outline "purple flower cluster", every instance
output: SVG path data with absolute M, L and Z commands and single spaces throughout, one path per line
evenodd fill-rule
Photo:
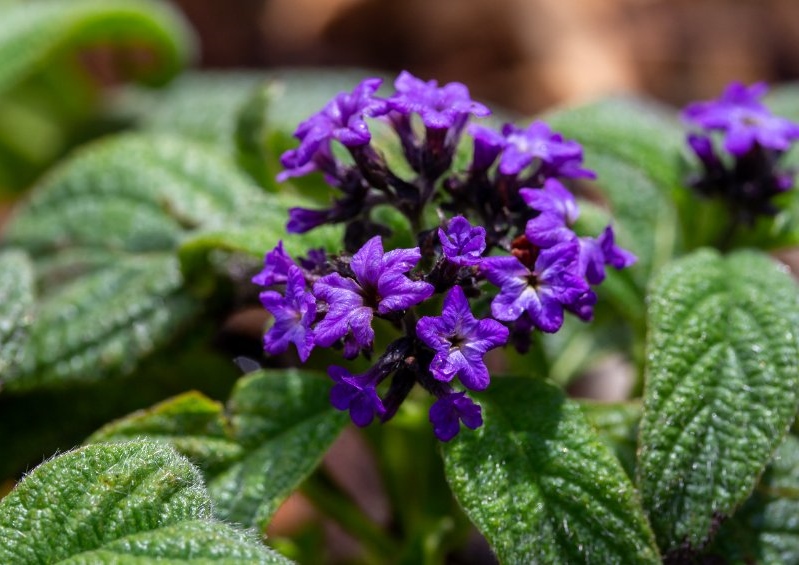
M 765 83 L 758 83 L 749 87 L 737 82 L 730 84 L 718 100 L 696 102 L 688 105 L 683 112 L 683 119 L 704 131 L 688 134 L 689 146 L 702 164 L 703 172 L 688 181 L 702 195 L 721 198 L 729 205 L 735 219 L 751 225 L 759 215 L 775 215 L 778 211 L 772 201 L 773 197 L 793 187 L 793 171 L 780 169 L 778 160 L 799 137 L 799 125 L 773 114 L 760 100 L 768 92 Z M 723 136 L 722 152 L 715 146 L 713 133 Z
M 328 210 L 293 209 L 289 213 L 288 231 L 301 233 L 326 223 L 345 223 L 344 250 L 336 256 L 312 249 L 307 258 L 294 261 L 280 244 L 266 255 L 263 269 L 252 281 L 262 286 L 261 301 L 274 320 L 264 337 L 264 349 L 271 354 L 283 353 L 293 344 L 304 363 L 316 347 L 342 349 L 344 358 L 374 357 L 375 319 L 400 332 L 365 372 L 354 374 L 338 364 L 327 368 L 333 383 L 330 402 L 338 409 L 347 411 L 358 426 L 391 419 L 416 383 L 436 398 L 428 414 L 437 438 L 447 442 L 464 426 L 474 429 L 482 425 L 481 407 L 466 394 L 485 390 L 491 382 L 486 353 L 509 342 L 523 352 L 529 345 L 531 331 L 555 332 L 561 327 L 566 311 L 590 321 L 597 298 L 592 287 L 603 281 L 607 264 L 620 270 L 632 264 L 636 257 L 617 246 L 610 226 L 597 238 L 576 235 L 573 227 L 580 213 L 576 200 L 561 179 L 594 179 L 594 173 L 583 167 L 582 147 L 537 121 L 523 129 L 507 123 L 499 131 L 468 123 L 470 118 L 489 115 L 487 107 L 472 100 L 464 84 L 425 82 L 404 71 L 394 82 L 395 94 L 385 98 L 376 97 L 380 79 L 365 79 L 350 93 L 342 93 L 299 126 L 295 134 L 301 145 L 283 155 L 280 181 L 319 170 L 341 195 Z M 407 217 L 419 246 L 385 251 L 386 228 L 369 217 L 374 206 L 390 204 Z M 378 147 L 373 147 L 368 118 L 382 120 L 394 129 L 414 178 L 402 178 L 391 170 Z M 472 161 L 466 171 L 451 171 L 463 134 L 468 131 L 473 141 Z M 484 294 L 485 281 L 499 288 L 483 318 L 475 315 L 473 300 Z M 353 160 L 347 164 L 333 156 L 332 141 L 347 148 Z M 431 216 L 426 209 L 435 203 L 440 225 L 425 227 Z

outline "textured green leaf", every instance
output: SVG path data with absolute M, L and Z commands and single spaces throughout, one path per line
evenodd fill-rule
M 52 173 L 11 221 L 6 231 L 6 241 L 27 250 L 35 259 L 40 282 L 47 290 L 47 297 L 38 308 L 21 374 L 7 384 L 12 389 L 25 389 L 99 379 L 111 374 L 129 372 L 142 357 L 165 343 L 199 311 L 198 303 L 186 290 L 175 252 L 182 240 L 204 229 L 213 230 L 236 223 L 237 213 L 265 195 L 254 186 L 234 166 L 211 149 L 184 140 L 163 136 L 127 135 L 89 146 Z
M 642 289 L 651 272 L 669 260 L 680 247 L 676 210 L 671 198 L 672 194 L 682 183 L 681 155 L 684 143 L 684 131 L 674 116 L 662 107 L 640 100 L 629 98 L 611 98 L 587 106 L 564 110 L 544 117 L 554 129 L 563 133 L 565 137 L 575 139 L 583 145 L 586 166 L 598 173 L 597 185 L 609 204 L 620 244 L 636 253 L 640 264 L 630 270 Z
M 142 77 L 154 82 L 162 82 L 174 75 L 189 57 L 191 48 L 190 33 L 181 18 L 164 3 L 148 0 L 72 0 L 67 3 L 57 0 L 40 0 L 2 7 L 0 34 L 0 93 L 8 89 L 48 63 L 50 59 L 64 51 L 98 43 L 106 43 L 146 47 L 154 51 L 156 64 L 143 69 L 148 73 Z
M 732 518 L 723 524 L 709 554 L 723 556 L 727 563 L 743 564 L 754 563 L 799 563 L 799 475 L 799 438 L 790 434 L 779 448 L 752 496 Z
M 750 494 L 758 477 L 795 417 L 799 379 L 799 348 L 796 331 L 799 314 L 797 286 L 787 272 L 767 256 L 749 251 L 735 253 L 725 258 L 713 251 L 701 250 L 665 268 L 652 287 L 649 308 L 648 361 L 638 464 L 638 480 L 644 503 L 662 548 L 667 551 L 682 546 L 699 547 L 706 541 L 717 518 L 729 516 Z
M 139 441 L 124 444 L 87 446 L 60 456 L 39 466 L 0 502 L 0 563 L 146 563 L 166 561 L 170 563 L 221 561 L 241 563 L 287 563 L 285 559 L 261 546 L 253 537 L 212 519 L 211 502 L 196 468 L 170 448 L 150 442 Z
M 217 513 L 224 519 L 263 529 L 281 502 L 312 472 L 348 420 L 346 415 L 333 409 L 329 402 L 330 380 L 312 373 L 289 370 L 285 371 L 259 371 L 241 379 L 232 392 L 225 417 L 219 405 L 195 393 L 175 398 L 142 413 L 134 414 L 105 427 L 92 436 L 88 441 L 123 441 L 140 435 L 166 441 L 204 468 L 209 478 L 209 487 Z
M 444 447 L 445 469 L 454 493 L 472 520 L 486 537 L 503 563 L 658 563 L 659 559 L 654 539 L 639 504 L 633 487 L 618 462 L 591 429 L 577 404 L 567 399 L 557 387 L 536 379 L 499 378 L 480 399 L 484 412 L 485 425 L 475 432 L 463 433 Z
M 581 401 L 580 405 L 589 422 L 596 430 L 600 438 L 616 455 L 630 478 L 634 478 L 635 463 L 636 459 L 638 430 L 642 409 L 641 404 L 637 402 L 617 403 L 604 403 L 589 401 Z
M 189 392 L 158 404 L 149 409 L 136 412 L 118 421 L 108 424 L 89 438 L 86 443 L 94 443 L 127 441 L 144 436 L 148 439 L 161 441 L 170 444 L 180 453 L 187 456 L 207 473 L 213 473 L 227 466 L 232 462 L 242 457 L 243 449 L 233 438 L 222 405 L 197 392 Z
M 0 254 L 0 387 L 4 380 L 17 371 L 23 349 L 28 336 L 28 332 L 32 319 L 34 296 L 34 285 L 33 268 L 28 258 L 24 253 L 13 251 L 8 251 Z

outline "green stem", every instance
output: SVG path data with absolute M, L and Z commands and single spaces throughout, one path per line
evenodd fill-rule
M 337 489 L 324 477 L 317 473 L 307 479 L 300 490 L 319 511 L 335 521 L 344 529 L 355 536 L 371 556 L 374 563 L 389 563 L 396 559 L 400 552 L 400 545 L 370 519 L 347 497 Z

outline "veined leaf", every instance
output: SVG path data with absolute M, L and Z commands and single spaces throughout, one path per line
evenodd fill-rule
M 723 257 L 714 251 L 702 250 L 675 262 L 661 273 L 650 291 L 648 361 L 637 473 L 644 504 L 664 552 L 681 547 L 701 547 L 712 533 L 716 521 L 732 514 L 751 492 L 770 457 L 795 417 L 799 379 L 797 328 L 799 317 L 797 286 L 788 274 L 767 256 L 750 250 Z
M 733 517 L 722 525 L 715 542 L 708 553 L 712 555 L 722 555 L 727 563 L 741 564 L 754 563 L 799 563 L 799 471 L 799 438 L 790 434 L 778 450 L 751 497 Z
M 235 224 L 237 213 L 266 196 L 224 158 L 205 146 L 165 136 L 127 135 L 87 147 L 57 169 L 43 183 L 7 226 L 6 241 L 29 252 L 35 260 L 40 282 L 47 287 L 47 298 L 41 303 L 34 322 L 21 373 L 6 383 L 11 390 L 58 386 L 77 381 L 87 381 L 130 371 L 141 358 L 165 343 L 199 311 L 199 305 L 186 289 L 175 251 L 182 241 L 192 234 Z
M 447 476 L 454 492 L 467 514 L 488 539 L 500 560 L 509 563 L 660 563 L 655 541 L 631 483 L 616 459 L 591 429 L 577 404 L 567 399 L 557 387 L 536 379 L 498 378 L 480 399 L 484 412 L 485 425 L 475 432 L 461 434 L 443 449 Z
M 253 536 L 212 519 L 211 502 L 196 468 L 168 447 L 144 441 L 123 444 L 87 446 L 60 456 L 39 466 L 0 502 L 0 560 L 4 563 L 108 563 L 124 561 L 128 563 L 165 562 L 206 563 L 210 560 L 228 560 L 239 563 L 289 563 L 286 559 L 260 545 Z
M 641 404 L 637 402 L 617 403 L 603 403 L 584 400 L 579 403 L 590 424 L 594 426 L 600 438 L 617 456 L 629 477 L 634 478 L 637 444 L 638 428 L 641 416 L 642 408 Z
M 32 319 L 34 299 L 34 283 L 33 268 L 26 254 L 16 251 L 0 252 L 0 384 L 18 369 Z
M 329 402 L 330 380 L 308 372 L 289 370 L 285 371 L 262 371 L 248 375 L 238 382 L 231 396 L 226 417 L 219 405 L 196 393 L 183 395 L 104 427 L 91 437 L 88 441 L 124 441 L 137 435 L 167 442 L 205 469 L 216 511 L 221 518 L 259 528 L 264 528 L 280 504 L 314 469 L 346 423 L 346 415 L 333 409 Z

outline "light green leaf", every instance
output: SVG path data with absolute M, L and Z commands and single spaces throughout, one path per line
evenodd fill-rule
M 122 442 L 142 437 L 171 444 L 180 453 L 188 457 L 206 473 L 213 473 L 228 466 L 243 455 L 243 448 L 233 439 L 230 426 L 221 404 L 210 399 L 198 392 L 188 392 L 158 404 L 149 409 L 136 412 L 122 419 L 107 425 L 90 437 L 85 443 Z
M 630 478 L 634 478 L 634 474 L 637 449 L 638 428 L 641 416 L 642 408 L 640 402 L 614 403 L 603 403 L 584 400 L 579 403 L 589 422 L 596 430 L 600 438 L 616 455 Z
M 126 135 L 86 147 L 49 176 L 7 226 L 6 241 L 27 250 L 35 259 L 40 283 L 47 288 L 47 297 L 38 308 L 21 374 L 7 383 L 10 389 L 19 390 L 93 380 L 130 371 L 141 358 L 165 343 L 197 313 L 200 305 L 188 292 L 174 251 L 191 234 L 235 224 L 237 213 L 265 195 L 228 161 L 209 148 L 180 139 L 163 136 Z
M 282 371 L 259 371 L 239 380 L 231 396 L 225 416 L 220 406 L 196 393 L 180 396 L 144 412 L 133 414 L 98 431 L 88 441 L 124 441 L 132 437 L 143 436 L 167 442 L 205 469 L 217 513 L 221 518 L 263 529 L 280 505 L 316 467 L 347 421 L 346 415 L 333 409 L 329 401 L 330 380 L 306 371 Z
M 738 252 L 725 257 L 707 249 L 679 260 L 665 269 L 653 284 L 649 305 L 648 361 L 638 464 L 638 480 L 646 509 L 663 550 L 701 546 L 710 535 L 716 518 L 730 516 L 752 491 L 763 469 L 795 417 L 799 379 L 797 329 L 799 318 L 797 286 L 787 272 L 767 256 L 753 251 Z
M 0 387 L 4 380 L 17 371 L 23 349 L 28 336 L 29 327 L 32 321 L 34 294 L 33 268 L 27 256 L 23 253 L 16 251 L 0 252 Z
M 536 379 L 498 378 L 480 398 L 484 411 L 485 425 L 475 432 L 463 433 L 443 448 L 447 476 L 455 495 L 468 515 L 486 537 L 502 563 L 659 563 L 654 540 L 631 483 L 616 459 L 591 429 L 577 404 L 567 399 L 558 387 Z
M 723 523 L 714 544 L 709 551 L 709 555 L 721 555 L 727 563 L 741 564 L 756 563 L 799 563 L 799 466 L 799 438 L 789 434 L 778 450 L 751 497 L 731 519 Z
M 111 563 L 206 562 L 213 560 L 241 563 L 288 563 L 285 559 L 262 546 L 252 536 L 212 519 L 211 502 L 196 468 L 168 447 L 149 442 L 140 441 L 123 444 L 87 446 L 60 456 L 39 466 L 0 502 L 0 563 Z

